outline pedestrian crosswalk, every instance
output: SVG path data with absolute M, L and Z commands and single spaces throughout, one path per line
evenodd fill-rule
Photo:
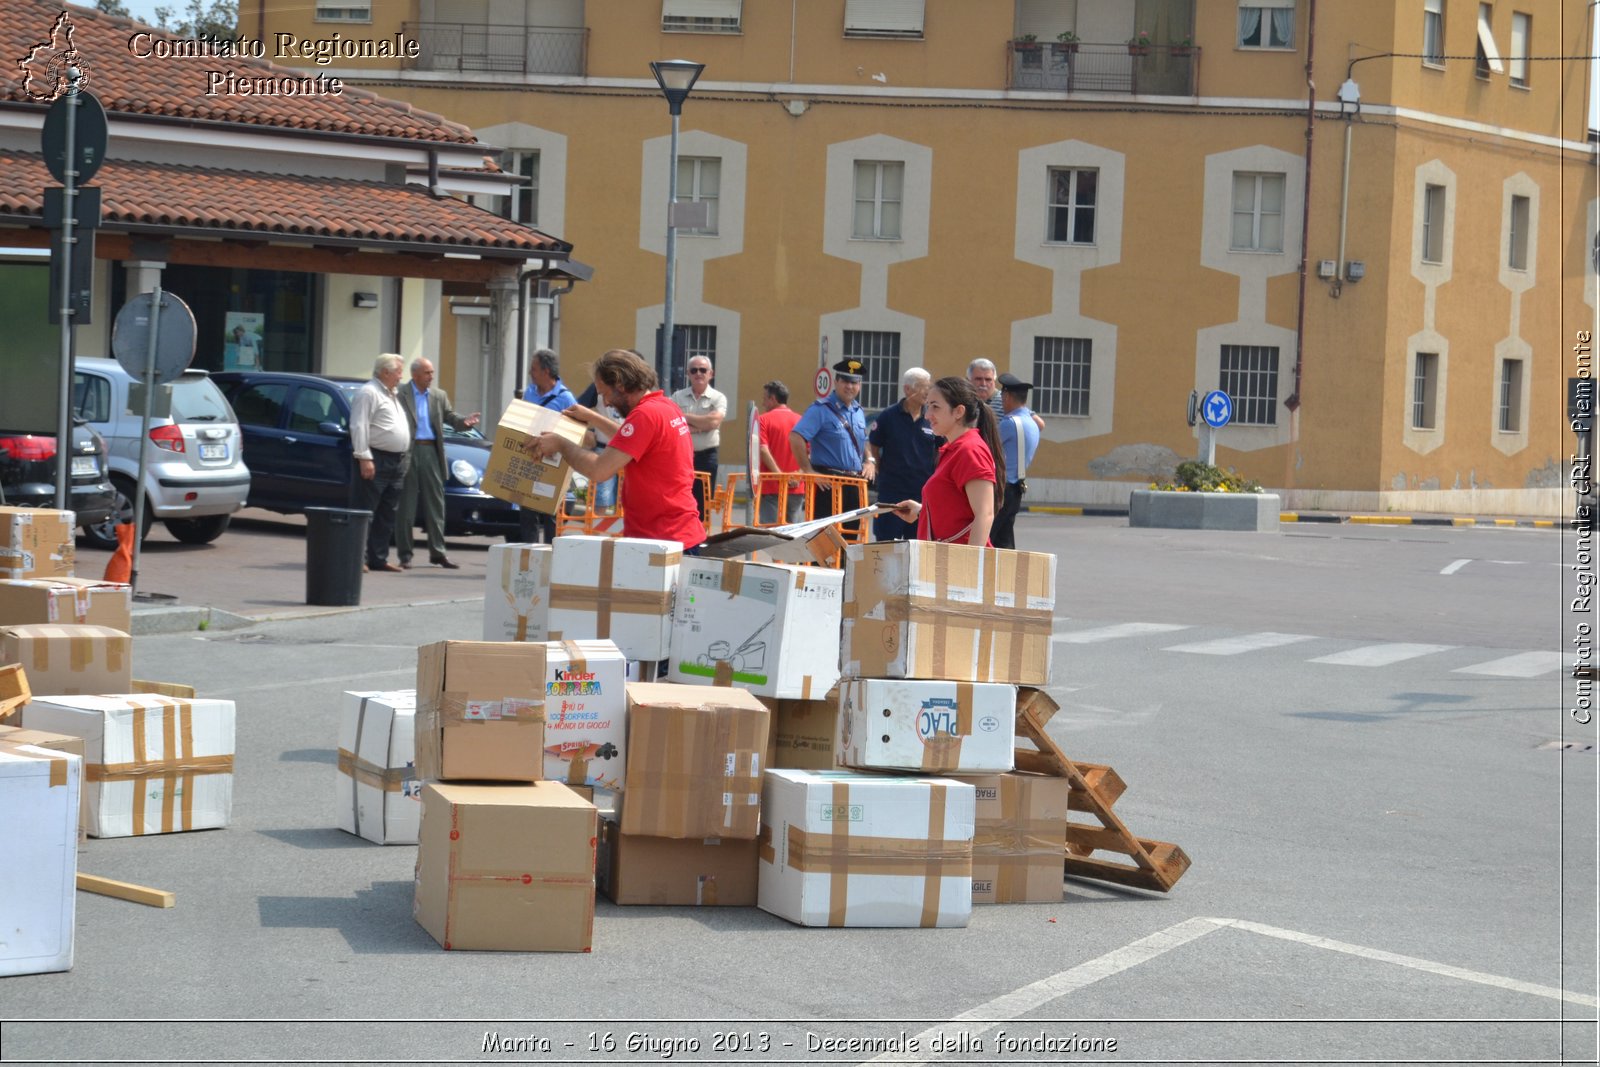
M 1547 651 L 1525 651 L 1508 654 L 1508 650 L 1443 644 L 1408 642 L 1359 643 L 1309 634 L 1268 631 L 1202 636 L 1204 628 L 1175 623 L 1133 622 L 1102 624 L 1059 618 L 1051 641 L 1059 645 L 1102 645 L 1120 641 L 1139 640 L 1161 652 L 1211 656 L 1245 656 L 1279 651 L 1307 663 L 1336 668 L 1380 668 L 1434 657 L 1440 671 L 1491 678 L 1524 679 L 1546 676 L 1577 663 L 1573 655 Z M 1162 643 L 1178 631 L 1200 630 L 1195 639 L 1171 644 Z

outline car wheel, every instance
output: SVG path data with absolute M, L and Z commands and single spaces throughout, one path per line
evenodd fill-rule
M 115 526 L 132 520 L 135 488 L 132 482 L 114 474 L 111 479 L 115 492 L 114 510 L 100 523 L 83 525 L 82 530 L 85 538 L 93 547 L 114 551 L 118 546 Z M 153 512 L 147 501 L 141 532 L 142 537 L 147 537 L 153 521 Z
M 165 519 L 165 525 L 177 540 L 186 544 L 207 544 L 217 539 L 229 527 L 232 515 L 216 515 L 189 519 Z

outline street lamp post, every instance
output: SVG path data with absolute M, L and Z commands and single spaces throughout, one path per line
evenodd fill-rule
M 704 64 L 681 59 L 651 62 L 650 67 L 669 106 L 671 124 L 667 213 L 665 294 L 660 349 L 657 355 L 657 372 L 663 390 L 670 393 L 671 389 L 667 376 L 674 339 L 674 319 L 676 244 L 676 227 L 674 223 L 674 210 L 677 195 L 678 139 L 682 106 L 704 68 Z

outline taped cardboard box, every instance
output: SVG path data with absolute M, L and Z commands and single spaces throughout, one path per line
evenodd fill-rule
M 1055 598 L 1055 555 L 917 541 L 850 545 L 846 554 L 842 657 L 846 677 L 935 679 L 1045 686 L 1049 681 Z
M 677 906 L 754 906 L 756 901 L 757 843 L 754 839 L 670 839 L 622 833 L 618 822 L 601 818 L 597 865 L 597 888 L 618 905 Z
M 740 689 L 691 687 L 661 683 L 628 684 L 628 742 L 627 789 L 622 808 L 621 828 L 624 833 L 681 839 L 718 838 L 752 839 L 758 831 L 761 776 L 769 729 L 769 712 L 755 697 Z
M 25 745 L 73 754 L 82 759 L 84 755 L 84 742 L 82 738 L 69 735 L 0 724 L 0 744 Z M 89 810 L 87 794 L 87 780 L 80 780 L 79 829 L 78 834 L 80 842 L 87 836 Z
M 552 583 L 550 589 L 549 639 L 554 640 L 610 639 L 629 660 L 658 661 L 668 656 L 675 596 L 683 547 L 675 541 L 572 535 L 557 537 L 553 543 Z
M 540 544 L 495 544 L 488 549 L 483 637 L 485 641 L 544 641 L 547 637 L 549 610 L 549 591 L 553 550 L 551 546 Z
M 543 777 L 546 664 L 546 649 L 544 643 L 524 643 L 445 641 L 418 648 L 416 731 L 416 767 L 422 780 L 474 780 L 534 782 Z
M 894 777 L 847 772 L 775 770 L 765 774 L 758 874 L 758 906 L 799 925 L 826 927 L 965 927 L 970 919 L 972 900 L 972 846 L 974 831 L 974 788 L 954 779 Z
M 1064 861 L 1070 785 L 1067 779 L 1024 772 L 962 778 L 975 788 L 976 824 L 973 846 L 973 904 L 1038 903 L 1059 903 L 1063 897 Z
M 391 691 L 347 691 L 342 696 L 338 745 L 335 799 L 338 827 L 377 844 L 416 844 L 419 824 L 421 783 L 415 767 L 415 690 Z
M 211 699 L 181 700 L 157 695 L 129 694 L 39 697 L 28 705 L 26 723 L 30 727 L 84 738 L 89 836 L 103 838 L 136 836 L 226 827 L 230 821 L 235 747 L 235 706 L 232 700 Z
M 33 624 L 0 627 L 0 662 L 21 664 L 27 673 L 29 687 L 35 695 L 63 695 L 128 693 L 131 688 L 131 639 L 125 631 L 94 625 Z
M 572 472 L 570 465 L 558 454 L 546 459 L 535 459 L 527 448 L 542 433 L 552 432 L 581 445 L 587 428 L 575 420 L 536 404 L 513 399 L 493 432 L 491 455 L 483 476 L 482 489 L 495 497 L 541 513 L 553 515 L 560 509 Z
M 0 625 L 44 623 L 93 624 L 128 632 L 131 628 L 131 586 L 121 583 L 67 577 L 0 580 Z
M 763 701 L 772 714 L 767 763 L 768 768 L 823 770 L 839 769 L 841 765 L 835 759 L 835 747 L 839 713 L 839 695 L 836 688 L 819 700 L 797 700 L 770 698 Z
M 925 773 L 998 773 L 1013 770 L 1015 745 L 1014 728 L 1017 687 L 1004 684 L 898 679 L 853 679 L 841 682 L 836 756 L 841 764 L 858 769 L 918 771 Z
M 0 938 L 0 976 L 68 971 L 73 967 L 78 822 L 83 760 L 72 753 L 0 742 L 0 857 L 0 903 L 3 907 L 4 936 Z
M 592 944 L 596 834 L 596 809 L 560 782 L 541 782 L 524 785 L 429 782 L 423 786 L 421 827 L 415 872 L 414 918 L 444 949 L 589 952 Z
M 691 558 L 684 560 L 673 619 L 669 679 L 684 684 L 737 686 L 764 696 L 805 700 L 822 696 L 839 678 L 836 637 L 839 633 L 843 576 L 836 570 L 779 564 Z
M 57 578 L 72 577 L 75 559 L 75 514 L 70 511 L 0 506 L 0 579 Z
M 627 747 L 625 675 L 627 664 L 622 652 L 610 640 L 550 642 L 546 644 L 545 725 L 544 777 L 576 787 L 585 785 L 617 790 L 624 788 Z

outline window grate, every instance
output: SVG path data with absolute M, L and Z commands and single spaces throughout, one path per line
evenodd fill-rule
M 1413 383 L 1412 428 L 1430 430 L 1436 427 L 1435 419 L 1438 357 L 1437 353 L 1417 352 L 1415 356 Z
M 1521 432 L 1520 415 L 1522 384 L 1522 361 L 1518 359 L 1506 359 L 1501 365 L 1498 426 L 1501 432 L 1516 433 Z
M 900 334 L 896 332 L 845 330 L 843 337 L 844 358 L 861 360 L 862 387 L 858 401 L 866 411 L 875 413 L 889 407 L 900 400 L 899 380 L 900 372 Z
M 1090 415 L 1090 399 L 1092 356 L 1092 340 L 1087 338 L 1041 337 L 1034 338 L 1032 408 L 1040 415 L 1084 416 Z
M 1276 426 L 1276 414 L 1278 383 L 1279 347 L 1273 346 L 1222 345 L 1219 388 L 1233 401 L 1233 422 L 1238 425 Z

